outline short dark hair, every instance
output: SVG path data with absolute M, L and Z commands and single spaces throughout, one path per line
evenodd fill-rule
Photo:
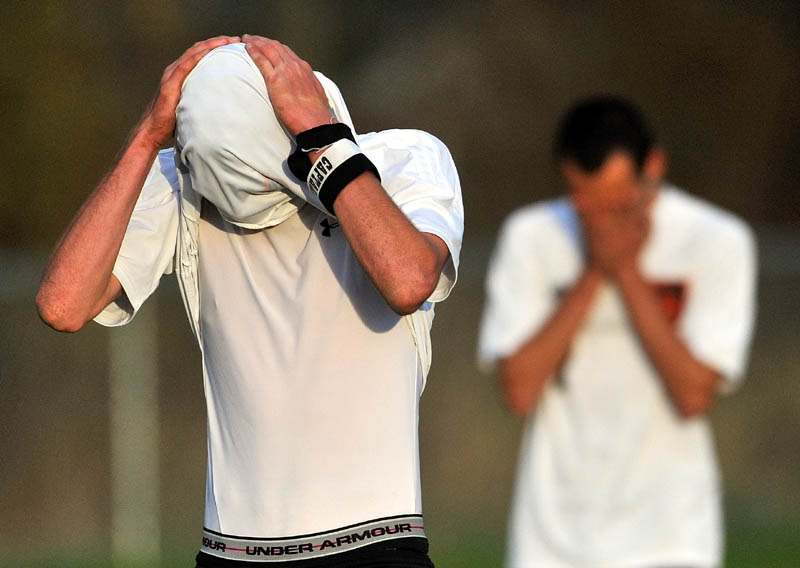
M 634 104 L 618 96 L 602 95 L 579 100 L 571 106 L 562 118 L 558 126 L 553 148 L 555 158 L 559 161 L 566 159 L 574 160 L 583 170 L 590 172 L 597 170 L 614 151 L 624 151 L 633 158 L 638 170 L 641 170 L 645 160 L 655 144 L 655 139 L 642 114 Z

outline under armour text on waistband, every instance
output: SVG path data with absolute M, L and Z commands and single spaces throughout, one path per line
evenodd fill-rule
M 279 562 L 304 558 L 316 558 L 351 550 L 373 543 L 398 538 L 416 537 L 425 538 L 422 515 L 403 515 L 372 520 L 326 532 L 295 536 L 273 538 L 236 536 L 224 534 L 204 528 L 201 551 L 207 554 L 231 560 L 269 562 Z

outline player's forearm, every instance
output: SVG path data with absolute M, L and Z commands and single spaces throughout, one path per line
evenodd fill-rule
M 678 336 L 675 330 L 662 311 L 655 295 L 646 282 L 634 267 L 627 267 L 617 273 L 617 282 L 624 298 L 634 325 L 649 356 L 657 370 L 668 395 L 683 418 L 689 418 L 706 413 L 714 402 L 719 377 L 715 371 L 694 357 Z
M 120 291 L 118 282 L 112 278 L 112 271 L 131 215 L 147 174 L 158 151 L 158 147 L 143 128 L 137 126 L 116 164 L 87 199 L 57 244 L 43 276 L 36 300 L 40 315 L 47 324 L 60 331 L 76 331 L 99 312 L 107 301 L 113 300 Z
M 371 173 L 364 173 L 353 181 L 340 193 L 335 202 L 334 209 L 345 235 L 361 265 L 393 310 L 402 315 L 413 313 L 433 293 L 449 252 L 443 241 L 437 237 L 418 231 L 391 199 L 376 178 Z
M 346 237 L 363 268 L 392 309 L 401 314 L 413 313 L 433 292 L 449 252 L 443 241 L 437 237 L 418 231 L 388 196 L 377 178 L 370 173 L 362 173 L 338 193 L 333 208 Z M 331 124 L 332 118 L 326 94 L 309 64 L 301 59 L 289 48 L 279 42 L 258 36 L 243 35 L 247 50 L 264 77 L 270 100 L 277 117 L 294 137 L 311 129 Z M 309 151 L 308 156 L 312 164 L 324 153 L 331 140 L 314 146 L 321 149 Z
M 149 170 L 161 145 L 169 140 L 175 130 L 175 112 L 184 80 L 194 67 L 208 52 L 217 47 L 239 41 L 239 36 L 219 36 L 194 44 L 165 69 L 155 96 L 134 130 L 117 163 L 88 198 L 57 245 L 44 274 L 36 300 L 40 315 L 44 321 L 56 329 L 66 331 L 75 331 L 81 327 L 122 291 L 112 272 L 129 220 Z
M 584 320 L 602 280 L 600 272 L 593 269 L 587 269 L 574 287 L 567 293 L 559 307 L 540 331 L 512 355 L 500 361 L 500 375 L 507 404 L 514 413 L 520 415 L 527 415 L 534 406 L 548 380 L 555 374 L 565 358 L 574 337 Z

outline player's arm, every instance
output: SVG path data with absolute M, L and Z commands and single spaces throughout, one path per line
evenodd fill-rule
M 521 417 L 527 415 L 535 405 L 547 381 L 556 374 L 566 357 L 574 337 L 584 320 L 602 280 L 602 274 L 597 269 L 587 268 L 570 291 L 566 293 L 559 306 L 547 322 L 526 342 L 512 354 L 499 360 L 499 374 L 506 402 L 510 410 Z
M 361 265 L 393 310 L 400 314 L 413 313 L 434 291 L 442 269 L 449 256 L 449 251 L 443 240 L 435 235 L 418 231 L 391 199 L 373 174 L 366 172 L 351 181 L 336 197 L 334 210 L 345 235 Z M 318 126 L 330 123 L 332 119 L 325 94 L 310 66 L 285 45 L 265 38 L 245 35 L 243 39 L 251 57 L 263 74 L 269 95 L 277 116 L 293 136 Z M 313 151 L 308 154 L 312 163 L 321 155 L 322 151 Z
M 336 200 L 335 211 L 345 235 L 361 265 L 394 311 L 402 315 L 412 313 L 433 293 L 444 265 L 449 255 L 448 247 L 441 238 L 433 234 L 418 231 L 391 199 L 373 174 L 365 173 L 358 177 L 345 188 Z
M 122 293 L 122 287 L 112 272 L 128 223 L 147 175 L 160 148 L 173 134 L 175 122 L 175 110 L 179 97 L 182 82 L 197 62 L 211 49 L 239 40 L 233 37 L 222 36 L 196 43 L 164 71 L 158 92 L 130 136 L 117 162 L 89 196 L 57 244 L 46 268 L 36 298 L 37 308 L 43 321 L 58 331 L 76 332 Z
M 721 377 L 718 372 L 695 357 L 684 343 L 662 309 L 654 292 L 641 275 L 635 264 L 627 262 L 616 271 L 615 280 L 624 298 L 633 324 L 675 407 L 684 419 L 704 414 L 712 407 Z
M 638 256 L 649 233 L 648 202 L 644 200 L 636 206 L 614 210 L 593 210 L 581 207 L 584 228 L 587 235 L 590 261 L 617 285 L 624 299 L 632 323 L 649 357 L 656 368 L 668 395 L 681 416 L 689 418 L 706 413 L 714 402 L 720 375 L 713 369 L 692 355 L 663 311 L 655 294 L 640 273 L 638 266 Z

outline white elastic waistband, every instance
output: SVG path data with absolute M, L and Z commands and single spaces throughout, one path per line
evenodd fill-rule
M 403 515 L 372 520 L 326 532 L 287 537 L 269 538 L 236 536 L 224 534 L 204 528 L 201 551 L 207 554 L 231 560 L 267 562 L 271 561 L 276 562 L 321 557 L 362 547 L 377 542 L 399 538 L 414 537 L 425 538 L 422 515 Z

